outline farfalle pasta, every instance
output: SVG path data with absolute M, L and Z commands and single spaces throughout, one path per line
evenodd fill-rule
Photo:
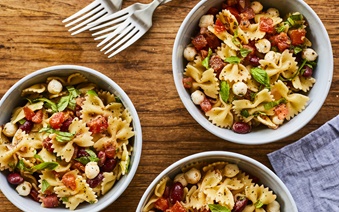
M 101 89 L 99 85 L 89 82 L 87 78 L 78 72 L 65 77 L 51 76 L 44 82 L 30 86 L 22 91 L 22 98 L 27 99 L 26 104 L 13 109 L 10 121 L 0 127 L 0 170 L 9 172 L 8 177 L 9 183 L 13 184 L 20 195 L 25 196 L 30 196 L 44 207 L 52 208 L 62 206 L 74 210 L 82 203 L 95 204 L 100 196 L 107 194 L 118 180 L 128 173 L 130 159 L 133 149 L 130 139 L 135 135 L 132 126 L 132 117 L 116 95 Z
M 198 34 L 193 36 L 190 42 L 184 51 L 184 56 L 188 62 L 183 73 L 183 84 L 190 94 L 192 100 L 201 110 L 209 121 L 218 127 L 231 129 L 238 133 L 249 133 L 253 128 L 261 126 L 276 129 L 304 110 L 309 102 L 308 93 L 316 81 L 312 76 L 317 63 L 317 53 L 311 48 L 312 44 L 307 37 L 307 23 L 302 14 L 297 11 L 282 16 L 277 8 L 264 8 L 259 1 L 253 1 L 249 4 L 238 1 L 226 1 L 218 8 L 212 8 L 200 18 L 199 25 L 200 29 Z
M 247 173 L 240 169 L 237 164 L 222 161 L 203 164 L 192 164 L 188 170 L 184 169 L 172 179 L 166 176 L 157 184 L 153 193 L 142 210 L 143 212 L 158 211 L 188 211 L 192 212 L 199 211 L 237 211 L 241 209 L 248 212 L 267 211 L 272 205 L 276 206 L 275 212 L 280 212 L 280 205 L 277 200 L 277 195 L 268 187 L 260 183 L 257 178 L 253 178 Z

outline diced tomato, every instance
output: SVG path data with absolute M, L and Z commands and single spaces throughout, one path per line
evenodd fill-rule
M 275 114 L 277 115 L 280 120 L 282 120 L 286 118 L 288 114 L 288 109 L 286 105 L 287 104 L 281 104 L 277 106 L 274 109 Z
M 74 191 L 76 188 L 76 176 L 72 173 L 65 173 L 67 174 L 63 175 L 62 179 L 62 183 L 67 187 Z
M 201 109 L 206 113 L 207 112 L 211 110 L 212 108 L 211 102 L 207 99 L 209 98 L 205 98 L 200 104 Z
M 221 21 L 219 18 L 215 21 L 215 26 L 214 26 L 216 33 L 221 33 L 225 31 L 226 31 L 227 28 L 226 27 Z
M 187 89 L 188 89 L 192 88 L 193 78 L 191 77 L 184 77 L 182 81 L 183 81 L 183 86 Z
M 63 125 L 61 124 L 65 121 L 65 117 L 63 112 L 58 112 L 54 114 L 50 117 L 49 122 L 50 126 L 54 129 L 58 129 Z
M 38 110 L 32 118 L 32 122 L 37 123 L 41 123 L 42 121 L 43 115 L 43 111 L 42 110 Z
M 102 116 L 97 116 L 97 117 L 93 119 L 88 122 L 87 121 L 87 125 L 90 129 L 88 130 L 91 131 L 93 133 L 101 133 L 107 130 L 108 126 L 108 123 L 106 118 Z
M 306 30 L 304 29 L 294 29 L 289 31 L 289 35 L 291 40 L 291 44 L 294 45 L 300 45 L 304 43 L 305 38 L 306 34 Z
M 260 31 L 269 33 L 273 33 L 275 30 L 273 23 L 273 20 L 270 18 L 261 17 L 260 20 L 259 27 Z
M 172 208 L 168 211 L 171 212 L 186 212 L 186 210 L 184 206 L 178 201 L 171 207 Z
M 24 114 L 27 121 L 28 119 L 30 122 L 35 114 L 34 111 L 29 108 L 30 107 L 24 106 L 26 107 L 23 107 Z
M 168 200 L 162 197 L 161 197 L 155 202 L 154 206 L 155 208 L 161 210 L 161 211 L 165 211 L 169 208 L 169 204 Z
M 192 39 L 192 43 L 194 46 L 198 51 L 206 47 L 208 43 L 207 42 L 204 36 L 203 35 L 200 35 L 196 36 L 196 37 Z
M 273 36 L 270 38 L 271 43 L 273 46 L 277 46 L 280 52 L 283 52 L 284 50 L 289 48 L 291 44 L 291 41 L 287 34 L 285 32 L 281 32 L 280 34 Z

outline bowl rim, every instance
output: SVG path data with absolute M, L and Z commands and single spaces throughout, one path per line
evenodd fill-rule
M 103 196 L 108 195 L 112 195 L 105 201 L 103 201 L 98 204 L 100 200 L 100 196 L 97 203 L 89 205 L 90 209 L 99 211 L 102 210 L 117 200 L 128 187 L 135 175 L 140 161 L 142 150 L 142 130 L 140 120 L 138 114 L 134 105 L 129 97 L 121 87 L 117 83 L 107 76 L 96 70 L 84 66 L 74 65 L 56 65 L 43 68 L 30 73 L 18 81 L 13 85 L 9 89 L 0 100 L 0 108 L 11 93 L 27 80 L 34 77 L 50 72 L 50 71 L 65 70 L 77 72 L 84 72 L 91 75 L 97 75 L 99 79 L 104 81 L 112 87 L 111 90 L 115 92 L 120 95 L 123 101 L 124 106 L 126 107 L 133 118 L 133 126 L 135 134 L 134 139 L 133 151 L 131 161 L 133 160 L 133 164 L 129 168 L 128 173 L 121 178 L 117 183 L 123 179 L 120 189 L 111 194 L 109 192 L 113 190 L 114 186 L 112 187 L 110 191 Z M 19 200 L 16 195 L 12 195 L 6 192 L 9 188 L 8 182 L 0 182 L 0 190 L 6 197 L 10 202 L 20 209 L 24 211 L 30 211 L 31 209 L 29 205 L 20 204 Z M 89 209 L 87 206 L 81 208 L 75 210 L 77 211 L 88 211 Z M 45 208 L 41 207 L 41 211 L 55 211 L 55 209 Z M 69 209 L 65 207 L 56 209 L 60 211 L 69 211 Z M 0 173 L 2 175 L 4 173 Z
M 196 12 L 207 2 L 212 0 L 200 0 L 190 11 L 181 24 L 176 36 L 173 46 L 172 57 L 172 69 L 175 86 L 180 98 L 186 109 L 196 122 L 197 122 L 206 130 L 212 134 L 224 140 L 239 144 L 252 145 L 257 145 L 266 144 L 281 140 L 295 133 L 309 123 L 317 114 L 323 105 L 329 93 L 332 82 L 334 65 L 332 45 L 327 30 L 319 17 L 311 7 L 307 3 L 302 0 L 295 0 L 295 2 L 303 6 L 313 17 L 316 21 L 316 25 L 320 27 L 319 31 L 323 33 L 326 38 L 324 45 L 329 48 L 327 50 L 331 56 L 326 62 L 330 68 L 327 76 L 325 80 L 327 82 L 326 86 L 322 88 L 322 95 L 317 95 L 319 96 L 316 102 L 311 100 L 307 103 L 307 107 L 301 113 L 305 111 L 312 102 L 312 111 L 307 110 L 307 116 L 303 116 L 303 120 L 302 124 L 298 124 L 292 128 L 289 128 L 288 134 L 286 131 L 280 133 L 279 131 L 275 130 L 274 139 L 269 136 L 264 136 L 259 139 L 248 138 L 251 133 L 247 134 L 238 134 L 229 129 L 221 128 L 211 123 L 204 114 L 199 113 L 199 110 L 185 94 L 186 90 L 183 86 L 181 81 L 183 70 L 179 72 L 178 69 L 181 68 L 177 61 L 177 53 L 183 50 L 180 49 L 181 36 L 177 36 L 183 34 L 186 26 L 191 23 L 190 18 Z M 223 2 L 220 0 L 214 0 L 216 1 Z M 232 131 L 231 133 L 224 130 Z M 296 115 L 296 117 L 301 114 L 300 113 Z M 295 119 L 295 117 L 289 121 Z M 229 133 L 232 136 L 228 136 Z M 185 68 L 184 64 L 183 68 Z
M 204 160 L 209 160 L 212 156 L 213 158 L 220 157 L 223 161 L 222 157 L 231 157 L 235 159 L 244 161 L 258 167 L 266 173 L 273 178 L 276 183 L 283 188 L 286 195 L 292 204 L 292 208 L 294 209 L 294 212 L 298 212 L 296 204 L 290 192 L 286 186 L 278 176 L 274 172 L 264 165 L 258 161 L 245 155 L 233 152 L 227 151 L 206 151 L 204 152 L 196 153 L 185 157 L 173 163 L 165 169 L 159 174 L 157 176 L 146 189 L 138 204 L 137 211 L 142 211 L 142 207 L 147 203 L 147 198 L 153 190 L 158 182 L 166 176 L 170 172 L 178 167 L 181 167 L 193 160 L 196 161 L 201 161 L 198 159 L 205 158 Z

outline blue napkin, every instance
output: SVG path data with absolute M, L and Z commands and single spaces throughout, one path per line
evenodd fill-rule
M 296 203 L 299 212 L 339 212 L 339 115 L 326 123 L 318 129 L 302 138 L 296 142 L 286 146 L 278 150 L 267 155 L 276 173 L 289 189 Z

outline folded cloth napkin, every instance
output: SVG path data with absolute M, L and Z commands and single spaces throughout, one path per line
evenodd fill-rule
M 326 123 L 318 129 L 302 138 L 293 144 L 288 145 L 267 155 L 276 173 L 285 184 L 294 198 L 299 212 L 339 212 L 339 114 L 336 117 Z

